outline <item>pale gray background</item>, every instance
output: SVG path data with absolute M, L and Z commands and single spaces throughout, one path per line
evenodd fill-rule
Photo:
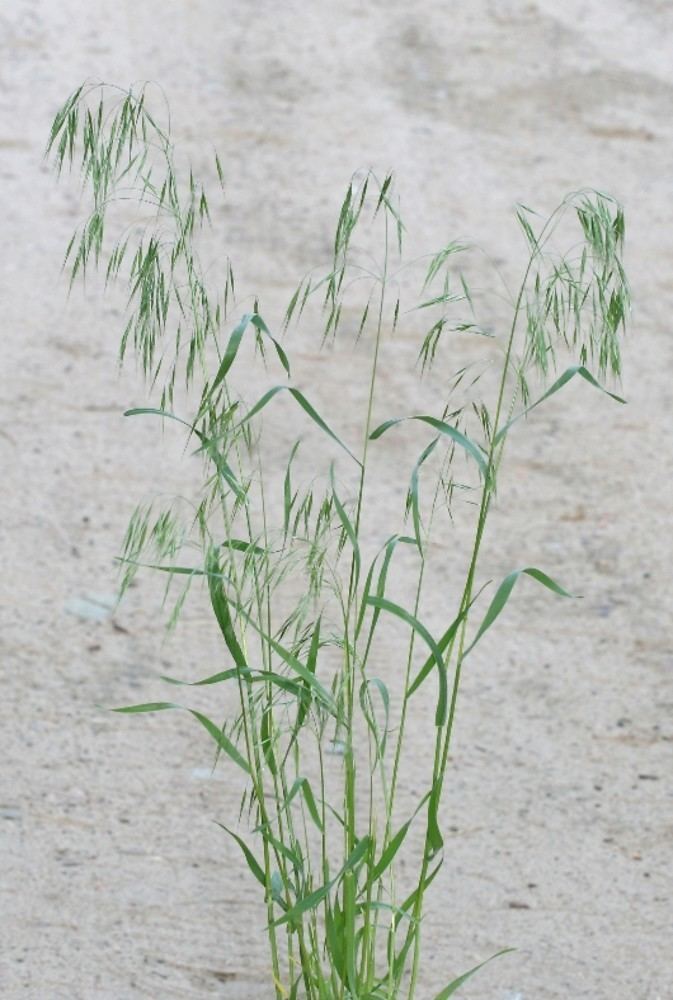
M 218 653 L 216 636 L 190 608 L 176 640 L 164 646 L 156 584 L 145 580 L 113 619 L 103 607 L 117 583 L 113 562 L 128 515 L 137 499 L 187 482 L 186 470 L 171 471 L 153 427 L 121 421 L 122 409 L 145 398 L 132 366 L 119 380 L 114 362 L 121 321 L 115 306 L 76 292 L 67 306 L 58 264 L 79 212 L 75 190 L 57 186 L 40 159 L 54 110 L 83 78 L 158 81 L 170 96 L 176 137 L 199 167 L 219 148 L 227 177 L 228 204 L 217 220 L 243 286 L 282 302 L 308 266 L 325 253 L 344 186 L 355 168 L 394 169 L 414 245 L 433 250 L 452 237 L 474 237 L 507 268 L 523 250 L 511 211 L 518 200 L 548 212 L 568 190 L 587 184 L 608 190 L 625 202 L 635 309 L 623 388 L 630 405 L 620 408 L 582 386 L 570 387 L 563 406 L 549 407 L 519 439 L 495 520 L 484 574 L 535 561 L 585 594 L 571 609 L 531 591 L 513 603 L 466 678 L 445 821 L 456 827 L 428 915 L 422 1000 L 454 974 L 507 944 L 520 950 L 489 967 L 461 993 L 470 1000 L 667 1000 L 673 996 L 671 929 L 673 639 L 670 626 L 671 405 L 673 5 L 663 0 L 404 2 L 287 3 L 198 0 L 5 0 L 0 7 L 0 196 L 2 200 L 0 456 L 1 549 L 0 994 L 9 1000 L 124 1000 L 215 996 L 253 1000 L 267 995 L 263 912 L 235 849 L 211 821 L 230 808 L 225 774 L 206 782 L 210 748 L 179 715 L 131 720 L 106 715 L 96 707 L 164 697 L 157 673 L 200 675 Z M 343 366 L 317 389 L 317 399 L 338 425 L 348 427 L 348 367 Z M 411 370 L 390 384 L 401 409 L 414 408 L 415 376 Z M 401 332 L 399 356 L 412 362 L 415 350 Z

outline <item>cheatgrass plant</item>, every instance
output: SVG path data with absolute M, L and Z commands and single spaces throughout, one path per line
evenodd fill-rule
M 488 594 L 478 572 L 481 550 L 508 438 L 515 424 L 577 377 L 594 390 L 620 374 L 620 342 L 630 302 L 621 258 L 625 216 L 613 198 L 591 190 L 568 196 L 545 222 L 523 205 L 515 213 L 524 239 L 520 280 L 513 291 L 502 285 L 509 319 L 486 329 L 477 318 L 481 297 L 466 278 L 468 247 L 454 241 L 420 262 L 403 260 L 405 233 L 391 177 L 359 176 L 349 184 L 339 215 L 331 259 L 322 271 L 310 271 L 300 282 L 276 328 L 264 319 L 257 299 L 243 312 L 229 259 L 204 265 L 199 247 L 213 220 L 206 190 L 189 169 L 180 172 L 170 131 L 149 108 L 147 91 L 96 85 L 78 88 L 56 115 L 47 148 L 59 169 L 77 166 L 92 201 L 90 213 L 67 247 L 65 262 L 72 280 L 98 266 L 129 298 L 119 356 L 134 352 L 156 396 L 156 406 L 127 411 L 161 421 L 201 456 L 203 473 L 187 520 L 178 506 L 139 508 L 131 518 L 121 559 L 124 588 L 143 565 L 180 584 L 179 612 L 188 585 L 202 585 L 222 635 L 222 668 L 209 677 L 169 681 L 202 685 L 213 695 L 210 714 L 188 708 L 212 741 L 215 760 L 241 782 L 241 812 L 222 826 L 236 843 L 263 900 L 270 952 L 269 996 L 318 1000 L 386 1000 L 417 996 L 425 896 L 443 864 L 442 803 L 462 672 L 467 657 L 500 614 L 521 574 L 562 597 L 568 592 L 538 568 L 516 569 Z M 338 432 L 339 412 L 327 414 L 293 384 L 288 331 L 301 320 L 329 352 L 335 340 L 350 335 L 357 343 L 357 365 L 368 364 L 368 386 L 358 440 Z M 419 376 L 465 349 L 466 364 L 443 382 L 445 397 L 432 412 L 398 413 L 375 425 L 384 337 L 414 335 L 429 316 L 419 336 Z M 423 621 L 435 564 L 431 539 L 449 528 L 457 497 L 474 532 L 464 565 L 450 568 L 462 581 L 439 635 Z M 404 484 L 398 520 L 388 527 L 368 515 L 379 497 L 369 478 L 374 449 L 386 449 L 392 435 L 413 434 L 423 444 L 415 464 L 397 470 Z M 400 775 L 408 752 L 412 703 L 421 686 L 433 694 L 416 801 L 400 816 Z M 283 462 L 277 461 L 279 442 L 293 440 L 299 427 L 324 441 L 310 456 L 311 477 L 297 477 L 299 440 L 289 445 Z M 277 382 L 250 403 L 245 397 L 255 363 L 277 372 Z M 408 606 L 391 596 L 392 568 L 403 557 Z M 379 639 L 403 626 L 408 639 L 381 659 Z M 117 709 L 131 714 L 181 708 L 171 700 Z M 435 1000 L 449 998 L 477 969 L 471 969 L 438 991 Z M 222 724 L 220 692 L 235 709 Z M 224 169 L 216 156 L 212 173 L 223 186 Z

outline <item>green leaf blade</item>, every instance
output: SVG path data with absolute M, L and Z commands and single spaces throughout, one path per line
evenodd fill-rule
M 408 417 L 398 418 L 389 420 L 378 426 L 370 435 L 370 440 L 376 440 L 393 427 L 403 422 L 413 420 L 426 423 L 441 434 L 450 438 L 470 456 L 477 464 L 482 474 L 486 479 L 488 468 L 488 455 L 472 440 L 453 426 L 431 416 L 425 415 L 415 415 Z
M 435 996 L 434 1000 L 447 1000 L 466 982 L 477 972 L 494 959 L 503 955 L 514 951 L 516 949 L 510 948 L 505 948 L 495 954 L 488 959 L 474 967 L 467 972 L 456 978 Z
M 387 611 L 404 622 L 420 635 L 430 649 L 432 658 L 438 669 L 439 689 L 435 719 L 436 726 L 442 725 L 446 718 L 448 702 L 448 685 L 446 673 L 446 668 L 441 651 L 429 631 L 420 620 L 399 605 L 384 598 L 369 596 L 366 601 L 375 608 Z
M 469 653 L 502 612 L 508 600 L 517 581 L 522 575 L 526 575 L 534 579 L 546 588 L 560 596 L 571 598 L 575 596 L 567 591 L 546 574 L 532 566 L 511 572 L 501 583 L 490 605 L 475 637 L 472 642 L 463 653 L 463 659 Z

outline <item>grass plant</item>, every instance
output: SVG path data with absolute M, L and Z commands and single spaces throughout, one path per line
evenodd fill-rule
M 463 667 L 475 646 L 497 620 L 522 575 L 561 597 L 571 595 L 538 567 L 517 568 L 486 594 L 478 566 L 508 439 L 516 424 L 576 378 L 622 402 L 602 384 L 620 374 L 620 341 L 630 301 L 621 258 L 625 222 L 621 206 L 604 194 L 586 190 L 566 197 L 546 221 L 522 205 L 515 213 L 525 246 L 518 287 L 503 290 L 510 316 L 504 330 L 485 328 L 477 319 L 480 297 L 464 276 L 469 247 L 453 241 L 422 261 L 405 262 L 403 224 L 391 176 L 360 175 L 350 182 L 339 213 L 330 263 L 302 278 L 276 331 L 264 319 L 258 301 L 241 313 L 232 264 L 202 265 L 201 242 L 213 216 L 206 189 L 190 170 L 180 172 L 170 131 L 151 109 L 148 90 L 85 85 L 75 90 L 55 117 L 47 149 L 58 169 L 78 167 L 92 207 L 64 255 L 71 282 L 97 267 L 124 288 L 129 302 L 119 358 L 133 351 L 155 394 L 156 404 L 127 413 L 157 419 L 181 435 L 201 458 L 202 479 L 187 521 L 176 506 L 137 508 L 130 521 L 121 556 L 124 589 L 144 565 L 182 586 L 176 616 L 190 585 L 202 585 L 222 636 L 221 670 L 187 682 L 212 692 L 212 712 L 188 709 L 212 741 L 217 763 L 242 781 L 240 816 L 225 824 L 263 898 L 270 953 L 270 996 L 316 1000 L 390 1000 L 417 997 L 425 897 L 445 860 L 441 810 Z M 293 384 L 288 330 L 309 321 L 325 349 L 348 335 L 358 341 L 358 365 L 367 357 L 369 387 L 356 440 L 346 441 L 336 422 Z M 383 339 L 420 325 L 418 373 L 429 373 L 464 347 L 469 362 L 442 383 L 446 396 L 438 408 L 376 422 Z M 398 521 L 387 529 L 376 523 L 378 551 L 369 553 L 364 524 L 378 498 L 370 480 L 373 449 L 383 449 L 411 423 L 422 447 L 413 466 L 397 470 L 406 484 Z M 458 497 L 474 531 L 459 589 L 438 636 L 424 620 L 424 604 L 436 570 L 431 539 L 448 529 Z M 407 751 L 412 703 L 421 687 L 433 690 L 425 780 L 409 813 L 400 816 L 400 776 Z M 281 472 L 266 452 L 299 423 L 324 441 L 310 456 L 313 477 L 297 481 L 298 439 L 289 447 Z M 251 405 L 244 398 L 251 364 L 262 363 L 278 377 Z M 414 575 L 412 602 L 393 600 L 389 581 L 399 557 Z M 408 638 L 394 663 L 378 658 L 380 635 L 403 625 Z M 172 700 L 117 708 L 124 713 L 160 712 L 182 707 Z M 475 972 L 473 968 L 438 990 L 434 1000 L 447 1000 Z M 235 694 L 236 710 L 220 723 L 222 686 Z M 133 206 L 132 224 L 120 231 L 115 213 Z M 407 835 L 417 826 L 421 848 L 409 857 Z M 216 156 L 212 172 L 224 186 L 224 168 Z M 415 298 L 404 298 L 421 268 Z M 182 397 L 192 401 L 186 413 L 175 412 Z

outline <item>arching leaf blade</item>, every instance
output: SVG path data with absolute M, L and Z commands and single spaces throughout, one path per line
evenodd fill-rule
M 223 583 L 220 574 L 219 562 L 215 550 L 211 549 L 208 554 L 207 561 L 208 581 L 211 603 L 215 616 L 228 648 L 236 665 L 242 668 L 247 667 L 246 659 L 237 638 L 229 609 L 229 602 L 224 591 Z
M 495 595 L 473 640 L 463 654 L 463 658 L 471 651 L 484 634 L 492 625 L 504 608 L 518 579 L 523 575 L 529 576 L 557 595 L 569 598 L 575 596 L 567 591 L 546 574 L 533 567 L 528 567 L 514 571 L 504 578 Z
M 210 390 L 210 396 L 216 390 L 226 377 L 236 357 L 245 331 L 252 319 L 252 314 L 245 313 L 231 334 L 229 338 L 225 352 Z
M 206 730 L 221 750 L 248 775 L 252 774 L 248 763 L 232 742 L 222 731 L 222 730 L 203 714 L 195 710 L 187 709 L 201 724 Z
M 295 388 L 281 385 L 270 388 L 246 414 L 241 421 L 241 425 L 246 423 L 264 409 L 272 399 L 282 391 L 288 391 L 304 411 L 319 428 L 336 443 L 361 467 L 361 463 L 347 446 L 329 426 L 303 394 Z
M 462 975 L 455 979 L 436 995 L 434 1000 L 447 1000 L 472 976 L 487 964 L 496 958 L 508 953 L 512 952 L 516 949 L 510 948 L 505 948 L 500 951 Z
M 378 426 L 370 435 L 370 440 L 376 440 L 393 427 L 403 422 L 413 420 L 426 423 L 441 434 L 449 437 L 471 457 L 475 460 L 483 476 L 486 477 L 488 468 L 488 458 L 485 452 L 473 441 L 466 435 L 451 425 L 431 416 L 425 415 L 414 415 L 408 417 L 398 418 L 389 420 Z
M 438 669 L 439 689 L 435 719 L 435 724 L 439 726 L 445 721 L 446 717 L 448 697 L 448 688 L 445 664 L 439 647 L 429 631 L 416 617 L 399 605 L 384 598 L 370 596 L 367 600 L 370 605 L 393 614 L 408 625 L 421 636 L 430 649 L 432 658 Z
M 227 833 L 239 846 L 245 858 L 247 864 L 250 870 L 258 882 L 266 888 L 266 876 L 261 866 L 250 849 L 242 838 L 219 821 L 215 821 L 217 825 Z
M 546 400 L 552 396 L 562 388 L 573 378 L 578 375 L 591 385 L 621 404 L 627 404 L 625 399 L 611 392 L 601 385 L 585 366 L 579 365 L 569 367 L 538 400 L 509 421 L 506 425 L 499 430 L 494 439 L 496 445 L 500 443 L 512 426 Z
M 342 503 L 337 493 L 334 477 L 334 466 L 332 465 L 330 469 L 330 478 L 333 498 L 336 511 L 345 534 L 349 541 L 353 554 L 354 577 L 353 586 L 357 587 L 360 575 L 361 561 L 359 542 L 357 532 Z
M 220 728 L 204 715 L 199 712 L 174 703 L 166 702 L 154 702 L 128 706 L 112 709 L 111 711 L 122 714 L 131 714 L 152 712 L 175 709 L 187 711 L 199 721 L 219 747 L 223 751 L 247 774 L 251 774 L 249 764 Z

